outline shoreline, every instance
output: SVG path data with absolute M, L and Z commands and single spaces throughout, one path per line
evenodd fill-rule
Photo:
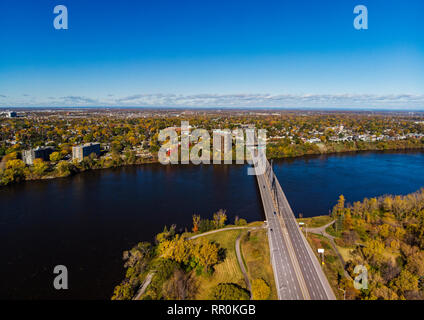
M 393 154 L 397 153 L 424 152 L 424 145 L 422 146 L 404 148 L 386 149 L 381 149 L 349 150 L 337 152 L 308 153 L 302 155 L 298 155 L 277 157 L 267 157 L 268 160 L 297 160 L 301 158 L 311 158 L 323 156 L 350 155 L 360 154 L 367 153 L 386 153 Z M 71 173 L 71 174 L 64 176 L 51 176 L 47 175 L 43 177 L 37 178 L 31 178 L 23 180 L 19 182 L 12 183 L 7 185 L 0 185 L 0 188 L 6 187 L 8 186 L 17 185 L 28 182 L 48 180 L 62 179 L 67 178 L 78 175 L 85 172 L 95 171 L 99 171 L 107 169 L 114 169 L 126 167 L 147 165 L 152 164 L 158 164 L 160 163 L 156 157 L 155 159 L 143 161 L 139 163 L 134 163 L 124 164 L 117 166 L 106 167 L 85 169 L 86 170 Z M 212 162 L 210 165 L 214 165 Z M 232 163 L 232 165 L 236 163 Z

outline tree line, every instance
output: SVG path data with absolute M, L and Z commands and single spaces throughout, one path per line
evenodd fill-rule
M 336 221 L 327 231 L 338 237 L 336 241 L 340 246 L 352 248 L 351 259 L 347 261 L 346 268 L 350 275 L 355 279 L 354 267 L 363 264 L 367 268 L 369 284 L 367 289 L 357 290 L 353 288 L 351 280 L 340 283 L 341 287 L 346 287 L 348 299 L 424 299 L 424 188 L 419 191 L 405 196 L 393 196 L 389 195 L 346 204 L 344 196 L 340 196 L 338 203 L 333 208 L 332 215 Z

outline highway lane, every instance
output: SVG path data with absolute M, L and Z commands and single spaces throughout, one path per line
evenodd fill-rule
M 269 228 L 268 229 L 268 235 L 270 247 L 271 257 L 277 289 L 279 299 L 284 300 L 301 300 L 305 298 L 300 287 L 294 267 L 286 244 L 284 238 L 288 235 L 283 235 L 283 231 L 280 227 L 277 215 L 274 214 L 275 210 L 273 200 L 270 193 L 269 186 L 263 175 L 257 175 L 257 180 L 260 191 L 264 209 Z
M 274 190 L 273 195 L 279 208 L 279 212 L 284 223 L 288 231 L 289 237 L 297 258 L 311 299 L 316 300 L 320 300 L 335 299 L 334 294 L 322 269 L 316 257 L 302 233 L 295 218 L 294 214 L 280 185 L 272 170 L 268 169 L 266 175 L 269 182 L 270 180 L 271 188 Z
M 294 214 L 280 185 L 269 163 L 265 158 L 265 167 L 262 161 L 256 162 L 254 166 L 260 191 L 265 213 L 270 228 L 268 233 L 271 253 L 271 258 L 275 276 L 279 299 L 295 299 L 334 300 L 335 296 L 321 267 L 315 255 L 306 239 L 302 233 L 295 218 Z M 257 155 L 261 155 L 258 149 L 252 150 Z M 288 288 L 284 291 L 280 290 L 282 288 Z M 264 159 L 264 153 L 261 158 Z

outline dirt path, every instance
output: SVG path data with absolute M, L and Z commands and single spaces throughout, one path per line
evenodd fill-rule
M 240 234 L 237 238 L 235 242 L 235 248 L 237 259 L 247 287 L 250 293 L 251 301 L 253 298 L 251 288 L 251 284 L 244 264 L 241 251 L 240 242 L 242 234 Z M 256 229 L 265 228 L 265 223 L 264 225 L 256 227 L 232 227 L 215 230 L 207 232 L 188 238 L 190 240 L 192 240 L 200 237 L 219 232 L 230 230 L 252 230 Z
M 236 240 L 235 247 L 236 245 L 236 253 L 239 264 L 246 282 L 248 288 L 251 293 L 251 289 L 250 282 L 247 275 L 243 261 L 241 256 L 240 243 L 241 234 Z M 193 240 L 200 237 L 219 232 L 231 230 L 251 230 L 255 229 L 264 228 L 264 226 L 253 227 L 249 227 L 233 227 L 225 228 L 214 230 L 200 234 L 187 238 L 189 240 Z M 151 271 L 147 276 L 137 293 L 132 300 L 138 300 L 144 293 L 151 282 L 155 271 Z
M 245 226 L 247 227 L 231 227 L 214 230 L 203 233 L 187 238 L 189 240 L 193 240 L 200 237 L 212 234 L 229 230 L 250 229 L 249 230 L 264 228 L 264 226 L 253 227 L 249 227 Z
M 237 238 L 235 244 L 236 254 L 239 265 L 242 272 L 248 289 L 250 293 L 251 299 L 252 300 L 253 299 L 252 294 L 251 286 L 247 273 L 242 257 L 240 244 L 240 240 L 242 235 L 241 233 Z
M 327 227 L 328 227 L 336 222 L 335 221 L 334 219 L 333 221 L 323 226 L 316 228 L 305 228 L 306 231 L 311 233 L 318 234 L 319 234 L 328 239 L 333 249 L 342 263 L 343 269 L 345 275 L 348 279 L 352 279 L 348 273 L 345 269 L 346 262 L 345 261 L 337 248 L 335 241 L 334 242 L 335 237 L 329 234 L 325 231 Z
M 144 293 L 151 282 L 152 279 L 154 275 L 154 272 L 150 272 L 146 277 L 142 285 L 137 293 L 133 299 L 134 300 L 139 300 L 139 299 Z
M 309 232 L 323 235 L 324 236 L 331 239 L 334 239 L 334 237 L 330 235 L 325 231 L 326 229 L 326 228 L 335 223 L 336 220 L 333 220 L 333 221 L 323 226 L 315 228 L 305 228 L 306 231 Z

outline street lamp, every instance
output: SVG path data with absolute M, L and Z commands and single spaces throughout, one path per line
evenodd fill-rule
M 321 248 L 320 248 L 317 250 L 319 251 L 317 252 L 322 254 L 322 265 L 324 265 L 324 252 L 325 250 Z
M 306 223 L 302 222 L 299 222 L 299 225 L 303 231 L 303 229 L 305 230 L 306 237 L 307 239 L 307 232 L 308 232 Z M 304 225 L 306 227 L 303 228 L 303 227 Z

